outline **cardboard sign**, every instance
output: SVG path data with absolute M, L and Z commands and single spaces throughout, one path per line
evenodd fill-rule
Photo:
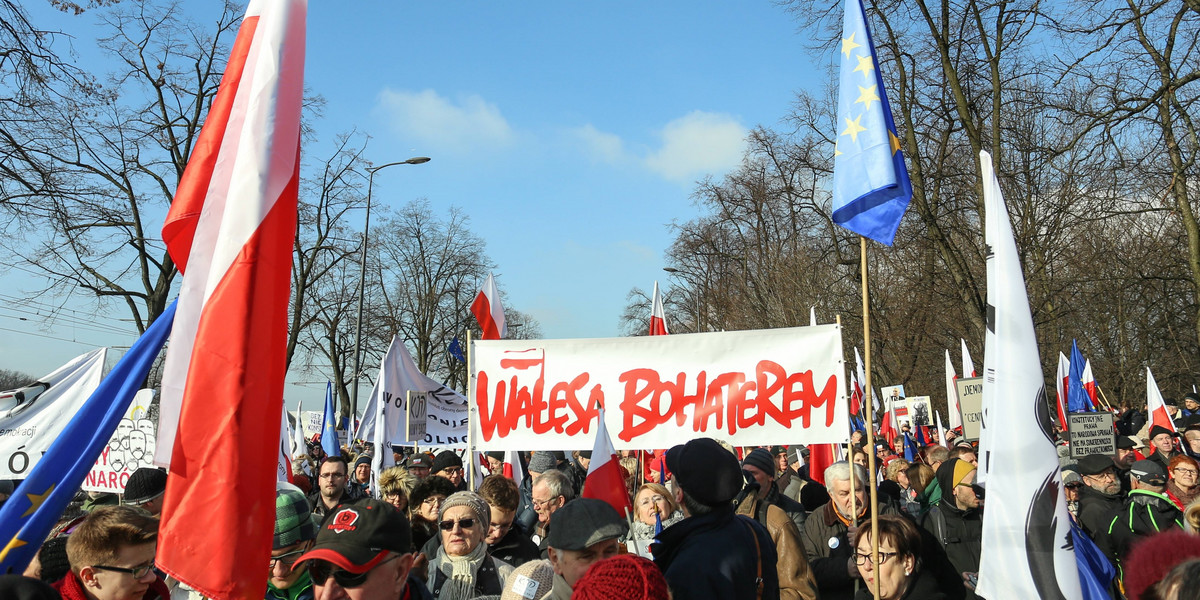
M 955 380 L 955 386 L 961 412 L 963 427 L 963 438 L 972 441 L 978 440 L 983 417 L 982 408 L 983 386 L 983 377 L 974 377 L 972 378 L 962 378 Z
M 471 411 L 474 440 L 479 450 L 569 450 L 593 448 L 601 404 L 605 409 L 606 426 L 617 449 L 665 448 L 704 436 L 725 440 L 735 446 L 779 444 L 845 443 L 849 436 L 840 324 L 798 328 L 598 339 L 489 341 L 474 341 Z
M 1069 441 L 1071 458 L 1076 459 L 1092 454 L 1100 454 L 1108 456 L 1116 456 L 1116 437 L 1113 425 L 1113 414 L 1105 411 L 1097 412 L 1069 413 L 1068 417 Z
M 133 472 L 142 467 L 153 468 L 152 459 L 156 441 L 157 421 L 149 418 L 149 408 L 154 396 L 154 390 L 142 389 L 136 393 L 123 419 L 119 422 L 115 432 L 88 474 L 81 487 L 87 491 L 98 491 L 116 493 L 123 493 L 127 482 Z
M 408 434 L 408 439 L 423 439 L 427 434 L 428 426 L 427 415 L 429 400 L 429 393 L 409 390 L 407 394 L 405 415 Z
M 926 426 L 933 425 L 933 415 L 930 398 L 929 396 L 914 396 L 906 398 L 906 402 L 908 407 L 907 415 L 913 427 Z

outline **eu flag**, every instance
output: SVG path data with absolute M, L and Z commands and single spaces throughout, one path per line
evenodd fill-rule
M 840 46 L 841 68 L 832 196 L 833 220 L 837 225 L 890 246 L 912 195 L 912 190 L 883 83 L 861 0 L 846 0 L 843 34 Z
M 173 301 L 133 345 L 104 379 L 83 406 L 71 419 L 57 439 L 0 510 L 0 569 L 0 573 L 21 573 L 32 559 L 109 441 L 118 424 L 124 416 L 135 393 L 143 386 L 146 375 L 171 331 L 177 303 Z
M 1082 380 L 1085 361 L 1077 346 L 1076 340 L 1073 339 L 1068 377 L 1068 412 L 1091 412 L 1093 408 L 1090 397 L 1083 385 Z
M 327 382 L 327 394 L 325 404 L 322 430 L 321 437 L 321 445 L 326 456 L 341 456 L 338 436 L 336 432 L 336 427 L 337 419 L 334 407 L 331 382 Z
M 451 356 L 452 357 L 460 362 L 466 362 L 466 357 L 459 339 L 455 336 L 452 340 L 449 346 L 448 351 Z

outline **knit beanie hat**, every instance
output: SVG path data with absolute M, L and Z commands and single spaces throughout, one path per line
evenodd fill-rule
M 662 573 L 652 561 L 637 555 L 623 554 L 594 563 L 576 583 L 572 598 L 586 600 L 604 600 L 616 598 L 632 600 L 665 600 L 669 598 L 668 586 Z
M 273 549 L 277 550 L 307 540 L 314 540 L 317 535 L 317 525 L 305 496 L 299 488 L 281 481 L 277 484 L 276 499 L 276 516 L 273 540 Z
M 557 461 L 552 453 L 547 451 L 536 451 L 530 459 L 528 466 L 528 471 L 536 473 L 544 473 L 555 469 Z
M 1172 435 L 1172 431 L 1160 425 L 1153 425 L 1149 431 L 1149 438 L 1152 440 L 1159 435 L 1162 434 Z
M 39 550 L 38 557 L 41 567 L 40 578 L 47 583 L 53 583 L 63 578 L 70 570 L 69 560 L 66 552 L 67 536 L 49 538 Z
M 484 453 L 486 456 L 503 462 L 505 458 L 505 452 L 501 451 L 492 451 Z
M 431 473 L 435 474 L 447 468 L 457 467 L 462 468 L 463 463 L 460 457 L 454 452 L 450 450 L 445 450 L 435 456 L 431 468 Z
M 771 455 L 766 449 L 760 448 L 756 448 L 744 457 L 742 466 L 752 466 L 773 477 L 775 474 L 775 463 Z
M 358 466 L 364 464 L 368 465 L 368 466 L 372 464 L 372 456 L 365 454 L 358 457 L 355 461 L 351 470 L 356 470 Z
M 486 532 L 490 527 L 490 508 L 486 501 L 477 493 L 469 491 L 461 491 L 453 494 L 448 497 L 442 502 L 439 514 L 439 520 L 444 520 L 448 509 L 458 506 L 466 506 L 474 512 L 476 517 L 481 523 L 481 530 Z
M 541 598 L 549 594 L 552 587 L 555 573 L 552 566 L 548 560 L 535 560 L 525 563 L 513 570 L 505 581 L 500 600 L 527 600 L 533 598 Z
M 130 475 L 125 488 L 123 499 L 123 503 L 137 505 L 153 500 L 164 493 L 168 475 L 163 471 L 157 468 L 142 467 L 137 469 Z
M 1145 537 L 1134 543 L 1124 564 L 1124 584 L 1127 597 L 1131 600 L 1139 600 L 1145 598 L 1158 598 L 1157 594 L 1149 594 L 1154 585 L 1166 576 L 1174 567 L 1186 561 L 1200 557 L 1200 537 L 1175 529 L 1171 529 Z

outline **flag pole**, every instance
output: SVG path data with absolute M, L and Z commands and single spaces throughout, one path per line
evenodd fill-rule
M 466 333 L 467 343 L 467 395 L 468 409 L 467 420 L 468 436 L 467 455 L 472 464 L 476 462 L 474 458 L 474 438 L 473 425 L 475 410 L 472 400 L 474 383 L 473 372 L 473 348 L 471 331 L 469 327 Z M 475 490 L 475 468 L 472 467 L 469 471 L 469 489 Z
M 864 384 L 863 397 L 864 409 L 867 413 L 867 421 L 873 424 L 873 410 L 870 396 L 872 388 L 871 377 L 871 346 L 869 316 L 867 241 L 866 236 L 860 236 L 860 262 L 864 339 Z M 876 479 L 873 475 L 876 467 L 876 458 L 873 427 L 867 427 L 867 445 L 872 451 L 867 452 L 869 497 L 871 526 L 871 559 L 874 572 L 879 574 L 879 557 L 877 487 Z M 876 576 L 872 591 L 875 600 L 880 599 L 879 578 Z M 851 465 L 851 481 L 853 481 L 853 469 Z

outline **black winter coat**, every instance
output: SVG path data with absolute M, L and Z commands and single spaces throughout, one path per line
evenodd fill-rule
M 659 542 L 651 546 L 655 562 L 663 573 L 674 597 L 692 600 L 755 600 L 759 597 L 755 583 L 756 577 L 760 571 L 763 582 L 762 600 L 779 600 L 776 550 L 769 534 L 763 526 L 749 518 L 736 516 L 731 506 L 715 508 L 713 513 L 687 518 L 665 529 L 658 537 Z
M 959 510 L 952 498 L 944 498 L 923 517 L 922 527 L 931 534 L 944 550 L 947 557 L 957 573 L 978 573 L 982 541 L 982 511 L 978 509 Z M 972 593 L 967 593 L 968 598 L 977 597 Z
M 937 579 L 929 571 L 921 569 L 912 584 L 901 598 L 903 600 L 947 600 L 948 596 L 939 587 Z M 873 600 L 873 594 L 869 587 L 864 584 L 855 595 L 854 600 Z
M 1099 545 L 1103 547 L 1102 540 L 1106 538 L 1109 524 L 1111 522 L 1113 513 L 1123 505 L 1123 494 L 1104 494 L 1085 485 L 1079 488 L 1078 515 L 1078 521 L 1083 530 Z
M 1182 513 L 1174 503 L 1166 495 L 1139 489 L 1131 491 L 1128 498 L 1122 507 L 1111 516 L 1105 543 L 1098 543 L 1099 547 L 1116 563 L 1126 557 L 1131 546 L 1137 540 L 1155 533 L 1173 528 L 1182 528 Z

